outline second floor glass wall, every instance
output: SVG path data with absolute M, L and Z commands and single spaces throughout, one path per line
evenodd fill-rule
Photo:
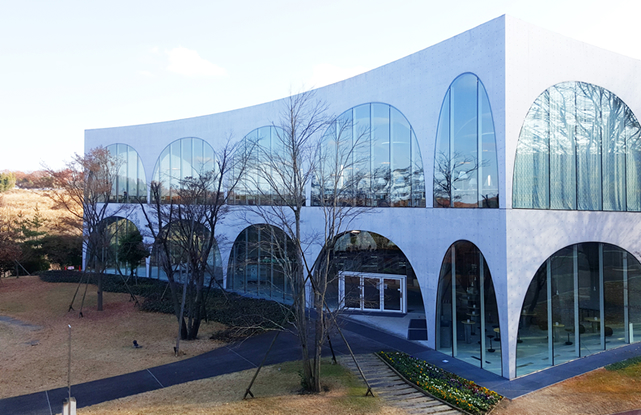
M 627 105 L 613 93 L 596 85 L 574 81 L 557 84 L 543 92 L 532 105 L 523 124 L 519 138 L 514 170 L 513 208 L 612 211 L 641 211 L 641 129 L 638 121 Z
M 119 172 L 115 179 L 111 196 L 111 202 L 122 203 L 133 203 L 146 202 L 147 198 L 147 190 L 145 174 L 141 158 L 133 147 L 125 144 L 113 144 L 106 147 L 110 154 L 115 158 L 119 168 Z
M 217 167 L 215 161 L 215 155 L 212 147 L 202 139 L 194 137 L 189 137 L 174 141 L 163 150 L 158 159 L 153 173 L 152 180 L 160 185 L 158 196 L 163 203 L 167 203 L 173 200 L 178 201 L 179 191 L 184 180 L 189 177 L 194 177 L 212 172 Z
M 329 126 L 324 135 L 319 154 L 318 164 L 313 176 L 312 187 L 312 206 L 321 206 L 337 198 L 340 205 L 353 206 L 400 207 L 425 207 L 425 188 L 423 164 L 416 136 L 409 122 L 401 112 L 388 104 L 378 103 L 358 105 L 342 114 Z
M 498 168 L 493 118 L 486 90 L 477 76 L 469 72 L 456 78 L 447 91 L 441 110 L 437 133 L 434 174 L 434 207 L 465 207 L 498 208 Z

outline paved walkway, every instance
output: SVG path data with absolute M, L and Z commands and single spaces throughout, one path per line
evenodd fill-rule
M 382 350 L 389 351 L 402 351 L 425 360 L 497 392 L 509 398 L 514 398 L 574 376 L 623 359 L 641 355 L 641 344 L 633 344 L 564 364 L 511 381 L 416 343 L 406 340 L 354 321 L 344 319 L 343 331 L 355 353 L 363 354 Z M 249 339 L 243 342 L 225 347 L 182 361 L 127 374 L 72 386 L 72 394 L 77 400 L 79 408 L 182 383 L 257 367 L 275 334 L 267 333 Z M 61 410 L 62 402 L 68 394 L 65 387 L 0 400 L 0 415 L 40 414 L 49 415 Z M 279 337 L 266 363 L 270 365 L 297 359 L 300 354 L 295 336 L 283 333 Z M 332 342 L 337 354 L 347 354 L 347 350 L 337 335 Z

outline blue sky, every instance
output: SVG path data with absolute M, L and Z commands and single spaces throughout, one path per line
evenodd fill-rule
M 584 1 L 565 0 L 513 1 L 452 0 L 448 1 L 417 0 L 307 1 L 280 0 L 190 1 L 28 1 L 0 0 L 0 169 L 29 171 L 39 169 L 42 162 L 59 169 L 74 152 L 83 152 L 84 130 L 170 120 L 214 113 L 274 100 L 305 87 L 325 85 L 385 64 L 425 48 L 506 13 L 552 31 L 641 60 L 641 36 L 638 23 L 641 13 L 641 2 L 632 0 Z

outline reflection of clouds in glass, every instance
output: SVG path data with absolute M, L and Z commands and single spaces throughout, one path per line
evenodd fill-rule
M 215 167 L 215 157 L 213 149 L 210 144 L 199 138 L 193 137 L 187 137 L 175 141 L 170 144 L 161 152 L 153 172 L 152 180 L 161 185 L 160 194 L 162 202 L 168 202 L 170 198 L 177 196 L 176 192 L 181 186 L 181 182 L 188 177 L 196 178 L 201 175 L 214 171 Z

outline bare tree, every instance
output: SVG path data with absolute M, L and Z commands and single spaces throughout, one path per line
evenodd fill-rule
M 54 190 L 48 192 L 48 196 L 59 206 L 67 210 L 78 221 L 68 224 L 72 226 L 80 226 L 83 234 L 83 249 L 86 257 L 85 270 L 90 269 L 98 275 L 98 292 L 97 307 L 98 311 L 103 311 L 102 274 L 106 269 L 109 259 L 107 252 L 112 244 L 110 232 L 106 232 L 105 219 L 109 216 L 115 215 L 125 209 L 124 205 L 111 205 L 112 194 L 115 193 L 114 184 L 124 162 L 125 161 L 113 155 L 105 147 L 97 147 L 82 155 L 75 154 L 63 170 L 57 171 L 45 166 L 43 166 L 52 178 Z M 74 297 L 69 309 L 73 309 Z
M 272 236 L 272 254 L 281 266 L 291 289 L 293 300 L 293 320 L 301 347 L 304 388 L 317 392 L 321 390 L 320 377 L 321 353 L 332 319 L 327 306 L 327 289 L 332 282 L 330 253 L 339 235 L 348 230 L 354 218 L 368 208 L 354 208 L 359 183 L 365 178 L 354 172 L 359 152 L 355 151 L 368 131 L 364 130 L 355 134 L 351 120 L 336 120 L 326 115 L 326 104 L 315 99 L 313 92 L 306 92 L 288 97 L 284 106 L 279 123 L 275 123 L 276 139 L 272 134 L 272 149 L 256 145 L 257 163 L 247 170 L 257 172 L 258 179 L 267 186 L 254 186 L 261 199 L 270 202 L 249 207 L 253 219 L 257 216 L 265 223 L 272 225 L 270 229 L 281 229 L 288 237 L 284 239 Z M 324 228 L 311 234 L 304 234 L 301 227 L 302 211 L 306 204 L 306 187 L 313 182 L 316 204 L 324 219 Z M 326 254 L 315 263 L 311 256 L 313 244 L 319 245 Z M 293 260 L 288 259 L 292 252 L 280 244 L 292 243 L 294 249 Z M 309 305 L 315 310 L 314 325 L 310 320 L 310 313 L 306 312 Z M 310 288 L 312 295 L 311 304 L 306 301 L 306 286 Z M 313 328 L 314 340 L 309 344 Z M 329 131 L 321 138 L 321 132 Z
M 204 165 L 194 169 L 193 175 L 180 180 L 177 188 L 164 188 L 162 183 L 154 182 L 150 186 L 151 200 L 149 205 L 140 204 L 149 231 L 154 241 L 157 262 L 169 281 L 170 295 L 175 314 L 178 319 L 181 339 L 196 339 L 203 319 L 206 315 L 206 306 L 207 294 L 213 283 L 220 283 L 215 276 L 215 267 L 221 264 L 210 264 L 210 258 L 216 258 L 215 254 L 222 237 L 216 234 L 217 227 L 224 219 L 230 208 L 227 202 L 228 195 L 232 194 L 236 185 L 235 181 L 227 182 L 227 193 L 224 187 L 224 180 L 232 169 L 243 170 L 245 165 L 243 158 L 233 157 L 235 146 L 229 142 L 217 153 L 213 169 L 205 169 Z M 183 289 L 182 296 L 179 292 L 181 284 Z M 175 353 L 179 352 L 178 340 Z

